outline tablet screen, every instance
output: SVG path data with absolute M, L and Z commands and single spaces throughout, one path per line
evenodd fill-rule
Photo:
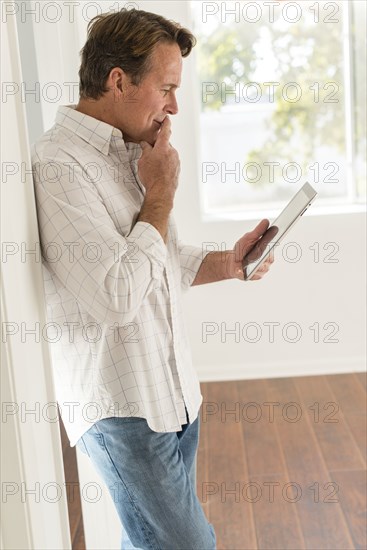
M 317 193 L 307 182 L 296 194 L 268 229 L 250 252 L 243 258 L 243 267 L 245 280 L 249 279 L 266 259 L 274 247 L 276 246 L 305 211 L 314 199 Z

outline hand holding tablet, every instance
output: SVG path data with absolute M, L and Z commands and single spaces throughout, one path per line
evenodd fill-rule
M 262 237 L 248 253 L 244 257 L 242 263 L 243 271 L 245 280 L 249 280 L 254 276 L 257 271 L 269 257 L 272 251 L 275 247 L 295 224 L 312 203 L 315 198 L 317 193 L 309 183 L 305 183 L 301 189 L 296 194 L 276 219 L 269 227 Z

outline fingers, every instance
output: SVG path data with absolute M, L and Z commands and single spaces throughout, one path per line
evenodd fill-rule
M 236 244 L 237 250 L 241 258 L 249 254 L 248 263 L 254 261 L 260 257 L 263 251 L 266 247 L 267 243 L 262 237 L 266 232 L 269 226 L 269 221 L 266 219 L 264 219 L 251 231 L 245 234 Z
M 244 237 L 244 241 L 246 245 L 245 249 L 249 250 L 255 243 L 257 243 L 266 232 L 268 227 L 269 227 L 269 221 L 265 219 L 264 219 L 251 231 L 245 234 Z
M 161 128 L 156 141 L 155 146 L 160 146 L 164 145 L 165 146 L 169 145 L 169 140 L 171 136 L 171 121 L 170 119 L 167 115 L 161 126 Z
M 274 262 L 274 258 L 268 258 L 256 272 L 249 280 L 253 281 L 257 280 L 261 280 L 269 271 L 272 263 Z
M 265 233 L 269 226 L 269 220 L 265 219 L 263 219 L 252 231 L 247 234 L 249 235 L 254 242 L 256 241 Z
M 242 239 L 246 239 L 246 242 L 250 243 L 254 243 L 260 239 L 266 232 L 269 226 L 269 220 L 265 219 L 263 219 L 253 230 L 245 234 L 242 238 Z

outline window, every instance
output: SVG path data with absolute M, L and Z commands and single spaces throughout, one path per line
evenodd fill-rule
M 192 1 L 193 26 L 199 42 L 196 50 L 201 102 L 201 155 L 200 178 L 204 215 L 233 218 L 241 213 L 272 207 L 279 201 L 283 203 L 307 180 L 319 191 L 319 204 L 344 205 L 362 201 L 366 194 L 365 110 L 366 101 L 365 52 L 365 2 L 202 2 Z

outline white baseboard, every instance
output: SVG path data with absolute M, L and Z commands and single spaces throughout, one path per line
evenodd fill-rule
M 258 364 L 205 365 L 196 366 L 200 382 L 209 382 L 239 380 L 287 377 L 350 373 L 355 372 L 366 372 L 366 357 L 349 357 L 344 358 L 325 360 L 304 361 L 292 362 L 277 362 Z

